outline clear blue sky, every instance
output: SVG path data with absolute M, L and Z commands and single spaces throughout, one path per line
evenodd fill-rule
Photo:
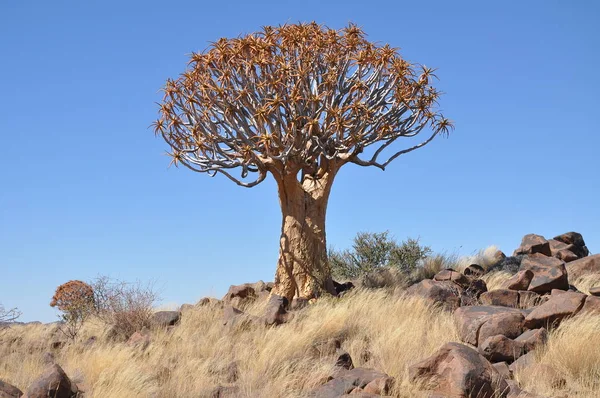
M 57 313 L 47 305 L 57 285 L 71 279 L 89 280 L 100 273 L 127 280 L 158 280 L 165 303 L 193 302 L 205 295 L 221 296 L 230 284 L 273 278 L 277 257 L 280 217 L 276 192 L 272 179 L 252 189 L 241 188 L 221 177 L 212 178 L 183 169 L 167 168 L 166 145 L 147 128 L 155 118 L 163 82 L 185 70 L 188 53 L 206 48 L 208 42 L 257 30 L 262 25 L 315 20 L 337 29 L 352 21 L 363 27 L 371 40 L 395 45 L 408 60 L 439 68 L 439 87 L 447 93 L 440 101 L 445 114 L 456 122 L 456 131 L 447 139 L 441 137 L 428 146 L 396 160 L 385 172 L 351 165 L 342 170 L 333 189 L 327 220 L 327 242 L 339 248 L 346 247 L 357 231 L 390 231 L 397 237 L 417 236 L 435 249 L 467 254 L 494 243 L 511 253 L 524 234 L 533 232 L 549 236 L 572 230 L 582 232 L 592 252 L 600 251 L 599 101 L 600 7 L 597 1 L 410 2 L 348 1 L 201 2 L 197 1 L 2 1 L 0 8 L 1 155 L 0 160 L 0 303 L 21 308 L 24 320 L 55 321 Z

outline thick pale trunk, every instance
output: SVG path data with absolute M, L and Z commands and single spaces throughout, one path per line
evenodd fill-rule
M 323 292 L 335 293 L 327 258 L 327 251 L 325 229 L 326 210 L 331 184 L 330 179 L 316 180 L 305 180 L 302 184 L 293 176 L 278 181 L 279 195 L 283 218 L 280 245 L 280 251 L 273 293 L 286 297 L 290 300 L 295 297 L 300 297 L 309 299 L 320 296 Z

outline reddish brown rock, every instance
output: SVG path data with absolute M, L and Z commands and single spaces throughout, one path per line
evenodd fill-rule
M 549 398 L 549 397 L 536 394 L 525 391 L 521 389 L 515 381 L 511 380 L 507 380 L 507 381 L 509 388 L 508 394 L 505 398 Z
M 507 391 L 508 387 L 504 379 L 492 365 L 473 348 L 459 343 L 447 343 L 431 356 L 409 367 L 409 377 L 412 382 L 425 382 L 431 387 L 433 396 L 456 397 L 463 397 L 476 396 L 480 398 L 489 398 L 496 397 L 495 391 Z M 506 393 L 499 395 L 504 397 Z
M 126 344 L 131 347 L 140 347 L 143 349 L 147 348 L 150 343 L 150 337 L 147 335 L 143 334 L 139 332 L 136 332 L 131 335 Z
M 589 293 L 590 295 L 600 297 L 600 286 L 596 286 L 589 289 Z
M 179 323 L 181 316 L 181 311 L 158 311 L 152 315 L 151 322 L 153 327 L 162 327 L 173 326 Z
M 222 323 L 224 326 L 233 327 L 244 327 L 249 326 L 253 322 L 257 321 L 257 318 L 253 317 L 234 307 L 229 305 L 228 305 L 223 308 Z
M 570 292 L 565 292 L 561 294 L 551 296 L 547 302 L 535 308 L 525 319 L 524 326 L 529 329 L 533 329 L 545 326 L 554 326 L 559 324 L 565 318 L 576 314 L 583 306 L 586 295 L 580 293 Z
M 215 298 L 209 297 L 205 297 L 201 299 L 200 299 L 196 305 L 197 307 L 212 306 L 217 306 L 222 308 L 224 303 L 220 300 Z
M 74 394 L 74 387 L 60 365 L 54 364 L 47 367 L 45 371 L 31 384 L 26 393 L 27 398 L 45 398 L 49 397 L 58 398 L 71 398 Z
M 337 398 L 351 392 L 356 388 L 364 389 L 367 385 L 375 380 L 382 378 L 391 378 L 386 374 L 372 369 L 364 368 L 354 368 L 354 369 L 338 372 L 334 378 L 323 385 L 313 390 L 310 396 L 321 398 Z
M 524 343 L 513 340 L 503 335 L 495 335 L 488 338 L 481 342 L 478 349 L 480 354 L 490 361 L 493 362 L 499 362 L 503 361 L 512 362 L 525 353 Z
M 267 299 L 272 288 L 273 284 L 271 283 L 264 283 L 262 280 L 254 283 L 247 283 L 240 285 L 231 285 L 227 293 L 223 298 L 223 302 L 235 306 L 241 306 L 246 303 L 251 302 L 257 299 Z
M 0 398 L 18 398 L 22 396 L 23 394 L 21 390 L 14 386 L 8 383 L 1 380 L 0 381 Z
M 459 285 L 464 288 L 470 284 L 470 280 L 464 275 L 451 269 L 445 269 L 438 272 L 433 278 L 436 281 L 450 281 L 455 283 Z
M 600 297 L 591 296 L 587 296 L 585 300 L 584 304 L 580 312 L 583 313 L 596 313 L 600 314 Z
M 501 289 L 517 290 L 527 290 L 534 276 L 533 271 L 527 269 L 520 271 L 514 275 L 506 281 L 501 285 Z
M 523 344 L 526 352 L 532 351 L 537 347 L 545 344 L 548 337 L 548 333 L 546 329 L 542 327 L 538 329 L 533 329 L 526 331 L 514 340 Z
M 526 368 L 533 366 L 536 362 L 535 355 L 535 350 L 521 356 L 511 364 L 510 363 L 509 368 L 513 375 L 521 371 Z
M 286 309 L 288 302 L 287 298 L 274 294 L 272 294 L 269 298 L 268 302 L 265 308 L 265 312 L 264 319 L 266 325 L 270 326 L 275 325 L 279 325 L 287 322 L 291 320 L 294 314 L 287 313 Z
M 569 263 L 567 268 L 568 268 L 569 277 L 572 281 L 582 276 L 589 274 L 600 274 L 600 254 L 596 254 L 594 255 L 578 259 Z
M 519 292 L 514 290 L 502 289 L 496 289 L 498 290 L 489 291 L 481 294 L 480 299 L 482 305 L 486 305 L 501 306 L 508 307 L 517 308 L 519 303 Z
M 476 264 L 472 264 L 465 268 L 463 272 L 464 275 L 474 277 L 478 277 L 482 276 L 485 272 L 485 270 L 480 265 Z
M 553 289 L 569 290 L 567 272 L 564 261 L 551 257 L 547 257 L 541 254 L 533 254 L 522 259 L 520 270 L 531 270 L 534 275 L 529 285 L 528 290 L 543 294 L 549 292 Z
M 513 255 L 516 256 L 516 255 L 531 254 L 539 253 L 546 256 L 550 256 L 552 255 L 549 242 L 542 236 L 534 234 L 528 234 L 523 237 L 520 247 L 515 250 Z
M 388 395 L 392 388 L 394 381 L 393 377 L 380 377 L 368 383 L 364 388 L 364 393 L 372 394 L 377 396 Z
M 510 379 L 511 377 L 512 376 L 507 363 L 505 362 L 496 362 L 498 363 L 493 363 L 492 365 L 504 379 Z
M 523 329 L 522 325 L 524 316 L 520 310 L 512 308 L 496 306 L 472 306 L 468 307 L 461 307 L 454 312 L 454 316 L 457 322 L 460 337 L 462 341 L 475 346 L 484 341 L 488 337 L 500 334 L 504 335 L 510 338 L 514 338 L 518 336 L 522 333 Z
M 562 260 L 567 263 L 578 259 L 579 257 L 572 251 L 576 250 L 574 245 L 570 245 L 550 238 L 549 242 L 551 250 L 552 256 Z
M 589 255 L 589 251 L 586 246 L 583 238 L 581 234 L 576 232 L 569 232 L 555 237 L 553 239 L 562 242 L 568 245 L 573 245 L 571 251 L 580 258 L 585 257 Z
M 437 281 L 426 279 L 409 287 L 406 291 L 407 294 L 413 295 L 425 298 L 435 303 L 440 304 L 445 308 L 449 310 L 454 310 L 460 306 L 460 297 L 463 292 L 463 289 L 455 283 L 448 281 Z

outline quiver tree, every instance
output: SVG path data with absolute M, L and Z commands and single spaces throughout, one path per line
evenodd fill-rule
M 92 287 L 87 283 L 77 280 L 72 280 L 58 286 L 50 303 L 50 307 L 56 307 L 68 317 L 70 318 L 83 319 L 94 310 L 95 305 L 94 292 Z
M 434 76 L 432 69 L 411 64 L 405 60 L 389 45 L 379 46 L 366 40 L 363 32 L 353 24 L 341 30 L 328 29 L 315 23 L 265 27 L 259 32 L 232 39 L 221 38 L 202 53 L 193 53 L 187 69 L 177 80 L 167 80 L 158 120 L 153 124 L 156 135 L 161 135 L 171 148 L 172 163 L 214 176 L 220 173 L 242 187 L 255 187 L 271 174 L 276 181 L 283 218 L 274 293 L 290 298 L 297 297 L 313 298 L 325 291 L 334 292 L 327 260 L 325 229 L 326 209 L 333 182 L 341 167 L 349 163 L 383 169 L 397 157 L 426 145 L 440 133 L 445 134 L 453 127 L 437 110 L 438 91 L 431 85 Z M 406 138 L 409 145 L 387 152 Z M 427 128 L 426 138 L 417 141 L 417 136 Z

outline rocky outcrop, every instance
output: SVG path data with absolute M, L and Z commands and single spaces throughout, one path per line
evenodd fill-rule
M 571 262 L 568 264 L 568 268 L 569 278 L 573 280 L 588 274 L 600 274 L 600 254 L 596 254 L 591 256 L 582 258 Z
M 520 268 L 522 270 L 528 270 L 532 271 L 534 275 L 529 285 L 528 290 L 541 294 L 548 293 L 553 289 L 569 290 L 569 286 L 567 272 L 564 261 L 552 257 L 548 257 L 542 254 L 537 253 L 523 258 Z
M 534 234 L 528 234 L 523 237 L 520 247 L 515 250 L 513 254 L 514 256 L 526 254 L 529 255 L 537 253 L 541 254 L 545 256 L 550 256 L 552 255 L 549 242 L 542 236 Z
M 580 293 L 570 292 L 563 292 L 565 293 L 552 295 L 548 301 L 538 307 L 534 308 L 532 312 L 528 314 L 524 321 L 524 326 L 529 329 L 552 326 L 556 326 L 564 319 L 574 315 L 582 309 L 586 296 Z
M 476 346 L 481 342 L 485 341 L 486 338 L 500 334 L 510 338 L 515 338 L 523 332 L 523 321 L 525 317 L 522 312 L 518 309 L 496 306 L 471 306 L 467 307 L 461 307 L 454 312 L 454 316 L 457 322 L 459 334 L 461 341 Z
M 158 328 L 172 326 L 178 324 L 181 318 L 181 311 L 158 311 L 152 315 L 151 322 L 152 326 Z

